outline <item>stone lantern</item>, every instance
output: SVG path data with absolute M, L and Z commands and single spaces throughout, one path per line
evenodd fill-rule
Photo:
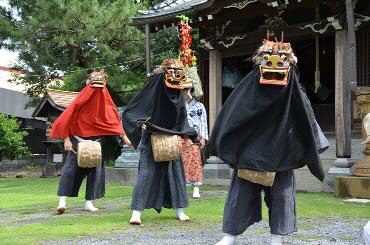
M 353 169 L 353 175 L 358 176 L 363 176 L 370 177 L 370 142 L 366 144 L 364 152 L 364 157 L 356 163 Z M 357 102 L 360 108 L 361 121 L 362 120 L 363 121 L 365 116 L 369 113 L 370 113 L 370 87 L 365 87 L 367 88 L 363 88 L 358 92 L 357 93 Z M 362 127 L 362 131 L 363 139 L 367 139 L 367 135 L 365 131 L 363 125 Z
M 353 176 L 336 176 L 336 185 L 335 192 L 336 196 L 345 197 L 352 197 L 366 199 L 370 199 L 370 145 L 368 142 L 365 147 L 364 153 L 364 157 L 360 160 L 356 162 L 352 170 Z M 361 113 L 360 113 L 362 121 L 366 115 L 370 112 L 370 88 L 362 88 L 357 94 L 357 102 L 360 108 Z M 362 130 L 364 138 L 365 139 L 367 135 L 366 134 L 364 128 Z

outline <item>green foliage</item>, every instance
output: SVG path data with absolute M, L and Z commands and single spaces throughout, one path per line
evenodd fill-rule
M 27 71 L 22 77 L 21 81 L 27 86 L 27 91 L 33 100 L 29 105 L 36 105 L 40 99 L 39 95 L 43 93 L 48 86 L 57 89 L 79 91 L 82 83 L 92 68 L 103 67 L 108 75 L 108 84 L 121 95 L 126 104 L 142 86 L 146 75 L 145 66 L 145 39 L 142 26 L 138 28 L 130 25 L 132 17 L 138 14 L 137 10 L 146 8 L 162 2 L 162 0 L 105 0 L 8 0 L 10 8 L 0 6 L 0 47 L 19 52 L 19 62 L 15 68 Z M 171 27 L 152 34 L 153 64 L 158 65 L 166 58 L 174 58 L 178 56 L 180 41 L 178 37 L 177 27 Z M 198 31 L 194 29 L 192 33 L 193 37 L 193 50 L 197 50 Z M 64 80 L 64 85 L 53 84 L 62 76 Z
M 20 124 L 15 118 L 9 117 L 5 115 L 0 113 L 0 158 L 5 157 L 8 159 L 13 160 L 19 158 L 23 156 L 29 156 L 30 152 L 24 141 L 24 138 L 28 133 L 24 131 L 20 131 L 19 128 Z
M 86 70 L 81 69 L 77 69 L 77 70 L 65 75 L 63 81 L 63 85 L 59 86 L 52 86 L 52 88 L 69 91 L 72 91 L 79 92 L 82 86 L 83 81 L 87 79 L 88 74 Z
M 153 53 L 157 55 L 153 58 L 153 65 L 156 66 L 160 65 L 163 60 L 167 58 L 177 58 L 179 54 L 180 43 L 181 41 L 178 35 L 178 27 L 169 27 L 171 28 L 162 29 L 152 35 L 152 43 Z M 199 49 L 198 45 L 199 35 L 199 29 L 193 29 L 191 33 L 193 38 L 193 42 L 191 47 L 197 56 L 198 51 Z
M 153 61 L 153 65 L 156 66 L 160 65 L 164 59 L 169 58 L 177 58 L 179 54 L 180 40 L 178 36 L 178 34 L 177 27 L 172 27 L 170 28 L 162 29 L 152 35 L 152 41 L 153 53 L 158 55 L 154 57 Z
M 144 35 L 140 30 L 130 25 L 131 17 L 137 14 L 137 10 L 145 8 L 145 3 L 137 3 L 127 0 L 112 0 L 108 1 L 94 0 L 9 0 L 11 10 L 0 6 L 0 46 L 19 52 L 19 62 L 18 67 L 29 72 L 23 76 L 24 83 L 28 86 L 28 93 L 35 98 L 44 90 L 53 79 L 64 75 L 67 80 L 67 85 L 75 89 L 82 81 L 73 79 L 81 79 L 82 74 L 92 68 L 105 66 L 109 77 L 120 77 L 119 84 L 114 84 L 113 88 L 126 84 L 135 84 L 138 80 L 126 79 L 131 77 L 130 72 L 142 74 L 144 70 L 144 59 L 137 60 L 144 57 Z M 124 69 L 112 68 L 116 64 L 125 64 Z M 131 63 L 132 60 L 138 61 Z
M 105 69 L 108 74 L 107 84 L 115 91 L 119 93 L 125 104 L 127 104 L 135 94 L 142 87 L 145 76 L 145 71 L 141 70 L 135 71 L 128 68 L 112 66 Z M 78 69 L 68 74 L 64 77 L 64 84 L 61 86 L 52 86 L 52 88 L 68 91 L 80 91 L 82 86 L 88 75 L 87 71 L 82 69 Z

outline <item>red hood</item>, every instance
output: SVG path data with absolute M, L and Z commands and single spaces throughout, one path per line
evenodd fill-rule
M 125 134 L 123 130 L 120 118 L 116 107 L 106 87 L 102 88 L 93 88 L 87 85 L 67 108 L 56 120 L 52 125 L 51 138 L 65 138 L 72 135 L 75 135 L 83 137 L 97 136 L 112 135 L 121 135 Z

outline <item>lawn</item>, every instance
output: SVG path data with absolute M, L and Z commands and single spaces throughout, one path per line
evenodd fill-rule
M 0 244 L 39 244 L 45 240 L 74 239 L 81 237 L 109 233 L 124 233 L 136 228 L 138 232 L 144 231 L 143 227 L 154 230 L 164 226 L 173 229 L 185 230 L 190 229 L 204 229 L 221 225 L 223 209 L 227 188 L 218 186 L 205 186 L 201 188 L 203 196 L 199 199 L 190 199 L 190 206 L 185 210 L 192 220 L 186 224 L 177 221 L 173 210 L 164 209 L 160 215 L 153 210 L 143 211 L 142 220 L 144 225 L 140 227 L 131 227 L 128 223 L 131 214 L 130 205 L 132 187 L 113 185 L 107 185 L 106 192 L 106 197 L 94 202 L 101 210 L 95 213 L 89 213 L 82 210 L 84 198 L 84 187 L 80 193 L 80 197 L 67 199 L 68 210 L 64 215 L 57 215 L 55 210 L 58 200 L 56 193 L 58 178 L 26 178 L 22 179 L 8 178 L 1 178 L 0 183 Z M 327 217 L 349 219 L 366 218 L 370 217 L 370 206 L 360 206 L 344 204 L 342 199 L 336 198 L 332 195 L 321 193 L 297 193 L 297 211 L 298 219 L 319 218 Z M 264 217 L 268 216 L 267 211 L 264 207 Z

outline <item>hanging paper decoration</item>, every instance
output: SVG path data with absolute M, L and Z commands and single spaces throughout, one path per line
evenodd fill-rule
M 189 18 L 183 15 L 176 17 L 179 18 L 177 24 L 178 28 L 179 36 L 181 40 L 179 55 L 178 59 L 184 66 L 184 70 L 187 77 L 191 79 L 193 86 L 193 96 L 199 99 L 203 96 L 202 84 L 197 72 L 196 61 L 197 60 L 195 55 L 191 48 L 192 42 L 192 38 L 191 34 L 192 29 L 189 25 Z
M 179 56 L 178 58 L 186 67 L 189 66 L 195 66 L 196 64 L 196 58 L 191 49 L 192 39 L 191 33 L 192 29 L 189 25 L 189 18 L 183 15 L 179 16 L 176 17 L 179 18 L 177 25 L 178 25 L 179 36 L 181 40 Z

